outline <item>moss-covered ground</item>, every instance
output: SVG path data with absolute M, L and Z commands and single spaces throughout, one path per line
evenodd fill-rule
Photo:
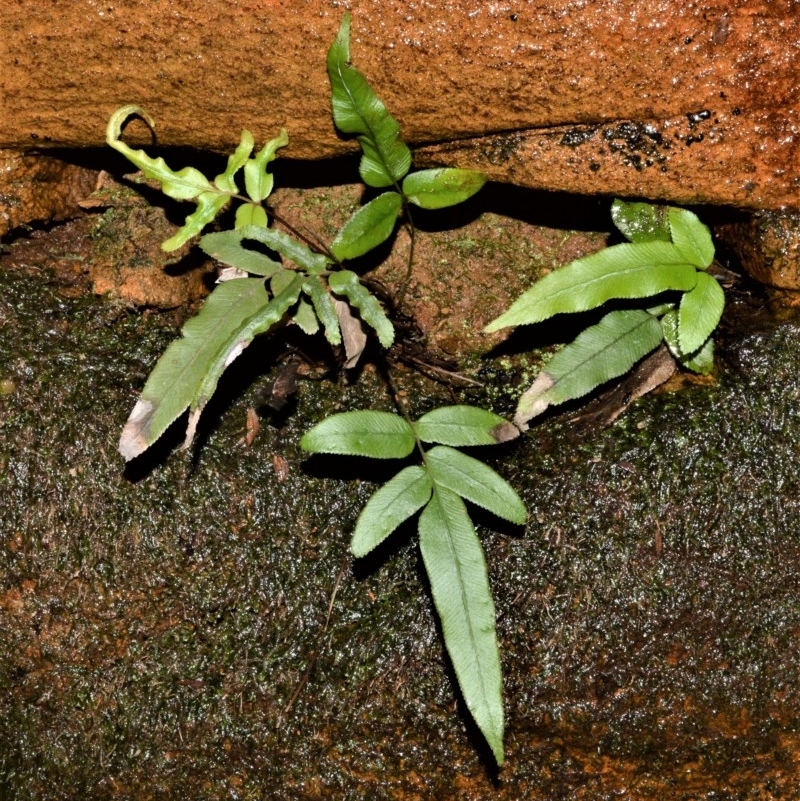
M 375 559 L 355 565 L 347 552 L 352 522 L 381 475 L 372 465 L 346 460 L 308 460 L 298 448 L 299 437 L 314 422 L 337 408 L 390 407 L 385 391 L 371 370 L 352 386 L 303 379 L 294 410 L 277 421 L 265 417 L 250 449 L 242 446 L 247 408 L 256 405 L 260 370 L 269 371 L 271 342 L 249 348 L 207 415 L 195 450 L 179 453 L 180 431 L 127 470 L 116 452 L 116 439 L 150 367 L 178 329 L 170 318 L 131 311 L 105 299 L 66 298 L 45 272 L 3 269 L 0 261 L 0 798 L 11 801 L 99 799 L 523 799 L 748 799 L 795 798 L 800 736 L 800 504 L 796 464 L 800 450 L 800 329 L 791 322 L 727 330 L 721 345 L 717 383 L 644 398 L 610 429 L 579 431 L 562 420 L 552 419 L 490 459 L 521 492 L 532 514 L 525 532 L 480 519 L 497 607 L 505 679 L 507 765 L 496 774 L 460 706 L 443 653 L 411 528 L 403 529 Z M 449 400 L 404 373 L 411 402 L 420 410 Z

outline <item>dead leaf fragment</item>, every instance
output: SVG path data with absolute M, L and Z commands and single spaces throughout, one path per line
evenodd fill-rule
M 245 271 L 238 268 L 229 266 L 220 269 L 215 283 L 218 284 L 242 278 L 246 278 L 250 275 Z
M 513 423 L 523 432 L 528 430 L 528 421 L 545 411 L 550 404 L 546 394 L 549 389 L 554 386 L 554 381 L 550 375 L 542 371 L 528 389 L 521 396 Z
M 246 431 L 243 441 L 245 449 L 251 447 L 259 431 L 260 427 L 258 416 L 254 408 L 248 406 L 246 414 Z
M 677 367 L 676 363 L 665 344 L 661 346 L 646 358 L 618 383 L 610 389 L 603 393 L 578 414 L 571 418 L 570 422 L 590 425 L 596 427 L 610 426 L 635 401 L 662 385 L 676 373 Z
M 366 346 L 367 336 L 360 319 L 354 315 L 349 304 L 338 298 L 332 297 L 337 314 L 346 356 L 344 367 L 349 370 L 356 365 Z
M 276 453 L 273 456 L 273 465 L 279 482 L 283 482 L 289 475 L 289 465 L 284 457 Z
M 506 421 L 495 426 L 490 433 L 497 443 L 504 443 L 516 439 L 523 432 L 516 425 L 510 422 Z
M 187 423 L 186 433 L 184 442 L 181 447 L 181 450 L 187 450 L 191 445 L 194 439 L 196 433 L 196 429 L 203 409 L 203 407 L 198 407 L 190 412 Z
M 127 462 L 144 452 L 149 446 L 147 435 L 150 421 L 155 411 L 155 405 L 149 400 L 139 399 L 135 405 L 122 431 L 118 447 L 119 452 Z

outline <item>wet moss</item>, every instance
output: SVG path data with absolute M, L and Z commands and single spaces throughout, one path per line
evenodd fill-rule
M 102 300 L 63 298 L 39 276 L 0 270 L 0 374 L 15 390 L 0 396 L 0 493 L 4 499 L 0 581 L 0 797 L 18 799 L 137 798 L 258 799 L 601 798 L 636 790 L 639 798 L 742 797 L 790 792 L 800 737 L 800 677 L 795 655 L 800 623 L 797 454 L 800 443 L 799 329 L 793 324 L 727 337 L 717 384 L 643 399 L 610 430 L 581 433 L 556 418 L 489 458 L 522 492 L 532 514 L 526 533 L 481 524 L 496 598 L 505 676 L 508 765 L 495 777 L 458 705 L 416 551 L 413 527 L 404 528 L 374 561 L 353 565 L 347 551 L 352 524 L 379 477 L 366 462 L 307 459 L 296 444 L 307 427 L 337 407 L 390 407 L 382 385 L 369 370 L 352 386 L 303 380 L 296 411 L 277 427 L 267 419 L 249 451 L 238 445 L 257 389 L 252 376 L 269 369 L 270 344 L 252 348 L 209 413 L 195 454 L 174 453 L 180 432 L 143 463 L 125 470 L 115 450 L 118 432 L 150 367 L 177 330 L 165 317 L 143 317 Z M 419 412 L 439 401 L 429 386 L 408 383 L 409 395 Z M 278 454 L 290 467 L 282 481 L 272 460 Z

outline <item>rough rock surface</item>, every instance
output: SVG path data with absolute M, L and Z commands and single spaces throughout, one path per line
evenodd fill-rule
M 0 151 L 0 235 L 33 221 L 48 221 L 69 218 L 80 212 L 78 204 L 95 188 L 97 172 L 50 157 L 16 152 Z
M 765 211 L 756 213 L 743 221 L 720 227 L 716 232 L 719 239 L 741 258 L 747 265 L 748 273 L 754 278 L 774 290 L 777 298 L 792 305 L 800 303 L 797 297 L 788 294 L 800 291 L 800 224 L 797 215 Z
M 796 800 L 800 759 L 800 662 L 797 657 L 800 496 L 796 462 L 800 444 L 800 330 L 795 324 L 744 336 L 739 318 L 720 341 L 724 367 L 717 384 L 641 400 L 615 427 L 598 433 L 550 420 L 492 462 L 523 496 L 532 516 L 524 533 L 481 518 L 503 656 L 507 762 L 496 777 L 481 759 L 481 745 L 457 700 L 420 568 L 415 527 L 409 527 L 374 557 L 354 563 L 348 551 L 352 526 L 366 499 L 395 468 L 340 460 L 310 462 L 297 445 L 302 433 L 332 411 L 391 403 L 371 371 L 352 384 L 302 379 L 296 409 L 286 418 L 264 416 L 252 447 L 243 448 L 248 408 L 258 406 L 262 380 L 246 386 L 280 357 L 276 344 L 254 342 L 220 384 L 221 396 L 193 455 L 174 453 L 182 432 L 123 474 L 114 444 L 148 372 L 178 330 L 161 316 L 132 315 L 101 298 L 63 298 L 16 242 L 0 259 L 0 499 L 0 798 L 18 801 L 99 801 L 259 799 L 266 801 L 551 801 Z M 440 398 L 404 371 L 397 376 L 415 415 L 452 398 Z
M 421 155 L 429 161 L 478 164 L 496 178 L 525 186 L 593 193 L 638 195 L 682 202 L 713 202 L 752 208 L 800 207 L 798 132 L 800 93 L 793 66 L 800 35 L 800 17 L 795 3 L 760 0 L 703 0 L 689 5 L 668 0 L 602 0 L 598 2 L 453 0 L 445 4 L 418 0 L 230 0 L 197 4 L 182 0 L 160 5 L 138 0 L 113 5 L 89 0 L 52 3 L 46 15 L 35 0 L 5 1 L 0 82 L 0 147 L 101 145 L 108 115 L 121 104 L 137 102 L 157 117 L 161 144 L 227 150 L 236 142 L 240 128 L 247 125 L 260 141 L 272 137 L 283 125 L 290 130 L 292 157 L 318 159 L 354 148 L 337 137 L 330 120 L 325 55 L 346 9 L 354 13 L 352 56 L 402 123 L 405 136 L 416 145 L 435 144 Z

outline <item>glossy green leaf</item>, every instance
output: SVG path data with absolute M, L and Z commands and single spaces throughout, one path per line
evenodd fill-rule
M 660 321 L 662 328 L 662 336 L 670 351 L 675 358 L 680 360 L 684 355 L 680 348 L 678 318 L 677 307 L 673 306 L 660 317 Z
M 189 320 L 182 329 L 183 337 L 169 346 L 154 368 L 122 432 L 119 449 L 126 461 L 136 457 L 157 440 L 177 417 L 188 408 L 195 413 L 194 422 L 212 395 L 222 372 L 244 349 L 256 334 L 263 332 L 278 322 L 298 297 L 302 281 L 298 276 L 281 296 L 270 300 L 262 279 L 239 279 L 219 284 L 205 302 L 199 314 Z
M 266 227 L 268 224 L 268 217 L 265 209 L 259 205 L 251 203 L 243 203 L 237 207 L 235 215 L 235 228 L 240 229 L 249 226 L 259 226 Z
M 688 354 L 684 353 L 680 346 L 679 335 L 679 314 L 676 308 L 663 315 L 661 319 L 664 340 L 672 354 L 682 366 L 697 373 L 704 374 L 710 373 L 713 369 L 713 356 L 714 350 L 713 341 L 709 336 L 700 349 Z
M 685 209 L 677 208 L 669 208 L 668 217 L 672 241 L 687 262 L 703 269 L 707 268 L 713 261 L 715 250 L 709 229 L 698 218 L 695 214 Z
M 426 209 L 435 209 L 449 207 L 467 200 L 482 188 L 487 179 L 485 174 L 473 170 L 450 168 L 440 168 L 418 171 L 406 176 L 402 185 L 403 193 L 410 203 Z
M 457 494 L 443 487 L 436 487 L 419 520 L 420 547 L 448 653 L 466 705 L 492 751 L 499 767 L 504 761 L 503 737 L 504 723 L 502 696 L 502 678 L 495 624 L 495 613 L 483 550 L 463 502 Z
M 618 199 L 613 202 L 611 209 L 611 214 L 613 222 L 623 235 L 632 242 L 662 241 L 669 242 L 671 238 L 669 225 L 667 217 L 667 207 L 639 202 L 626 202 Z
M 714 367 L 714 344 L 713 339 L 709 338 L 700 349 L 689 357 L 680 358 L 679 360 L 682 366 L 699 374 L 708 374 L 712 372 Z
M 317 317 L 323 325 L 327 341 L 333 345 L 340 345 L 342 340 L 337 313 L 330 295 L 319 276 L 313 275 L 307 278 L 303 285 L 303 293 L 310 297 Z
M 384 541 L 397 527 L 418 511 L 429 501 L 432 490 L 432 483 L 426 471 L 421 467 L 416 465 L 405 468 L 372 495 L 359 516 L 353 536 L 351 550 L 355 557 L 363 557 Z
M 109 119 L 106 136 L 107 143 L 137 166 L 148 179 L 159 181 L 163 192 L 170 197 L 181 200 L 192 200 L 197 203 L 197 209 L 185 219 L 184 225 L 171 237 L 161 244 L 162 250 L 169 251 L 177 249 L 194 236 L 200 233 L 205 225 L 215 218 L 230 200 L 230 194 L 220 191 L 198 169 L 187 167 L 176 172 L 170 169 L 163 158 L 152 159 L 142 150 L 134 150 L 120 140 L 123 124 L 132 116 L 138 116 L 145 120 L 152 130 L 155 125 L 153 120 L 140 106 L 128 105 L 116 110 Z
M 547 274 L 516 300 L 506 312 L 485 327 L 485 331 L 490 332 L 506 326 L 537 323 L 560 313 L 584 311 L 598 307 L 612 299 L 631 299 L 648 297 L 670 290 L 689 291 L 696 283 L 697 271 L 673 244 L 659 241 L 627 243 L 607 248 Z
M 281 321 L 290 309 L 298 300 L 302 285 L 302 277 L 292 273 L 291 279 L 272 299 L 267 306 L 253 314 L 238 330 L 229 330 L 227 340 L 218 351 L 213 361 L 205 367 L 203 379 L 197 394 L 197 401 L 189 408 L 193 411 L 202 409 L 215 392 L 219 378 L 230 363 L 239 356 L 255 335 L 265 332 Z M 240 279 L 250 281 L 256 281 L 261 279 Z M 198 318 L 193 318 L 190 323 Z
M 402 205 L 402 196 L 395 192 L 385 192 L 357 210 L 338 233 L 330 247 L 331 253 L 340 261 L 354 259 L 370 251 L 389 238 L 393 231 Z
M 204 235 L 199 242 L 200 248 L 211 257 L 225 264 L 245 271 L 252 274 L 268 277 L 282 269 L 282 264 L 257 251 L 243 247 L 242 243 L 245 237 L 241 229 L 221 232 Z
M 258 226 L 251 226 L 240 229 L 243 238 L 255 240 L 260 242 L 309 272 L 318 274 L 324 272 L 331 264 L 330 259 L 322 254 L 311 251 L 308 247 L 282 231 L 275 230 Z
M 171 237 L 163 242 L 161 246 L 162 250 L 170 252 L 181 247 L 193 237 L 199 234 L 207 224 L 214 220 L 227 204 L 230 198 L 224 195 L 209 192 L 199 195 L 196 199 L 198 205 L 196 211 L 185 218 L 183 226 Z
M 573 341 L 553 356 L 531 386 L 520 399 L 514 421 L 521 428 L 527 428 L 527 422 L 550 406 L 584 396 L 607 381 L 627 372 L 642 358 L 659 345 L 662 339 L 662 327 L 657 318 L 642 310 L 613 311 L 603 317 L 599 323 L 586 329 Z
M 300 445 L 303 449 L 312 452 L 372 457 L 377 458 L 404 458 L 412 452 L 415 442 L 413 431 L 404 419 L 388 412 L 360 410 L 332 415 L 315 426 L 301 438 Z
M 248 130 L 243 130 L 240 139 L 240 143 L 234 153 L 229 156 L 227 163 L 226 170 L 215 178 L 214 183 L 217 188 L 221 191 L 230 194 L 236 194 L 238 190 L 235 179 L 235 173 L 244 166 L 248 159 L 254 146 L 254 140 L 252 135 Z
M 430 474 L 436 486 L 445 487 L 467 500 L 491 512 L 501 518 L 520 525 L 526 522 L 527 512 L 523 503 L 513 488 L 491 468 L 484 463 L 448 446 L 440 445 L 433 448 L 427 453 L 426 460 Z
M 706 272 L 699 272 L 696 287 L 683 294 L 678 310 L 678 341 L 682 353 L 691 354 L 700 349 L 716 328 L 722 315 L 725 303 L 725 295 L 717 280 Z
M 163 158 L 152 159 L 142 150 L 133 150 L 120 139 L 122 128 L 130 117 L 138 116 L 144 120 L 152 131 L 156 127 L 152 117 L 140 107 L 135 105 L 127 105 L 118 109 L 110 116 L 106 133 L 107 144 L 122 154 L 144 173 L 146 178 L 160 182 L 164 193 L 175 199 L 186 200 L 197 198 L 202 193 L 215 190 L 213 186 L 204 175 L 194 168 L 188 167 L 176 172 L 169 168 Z
M 357 134 L 363 153 L 359 169 L 363 181 L 369 186 L 382 188 L 397 184 L 409 170 L 411 163 L 411 152 L 400 137 L 399 125 L 376 95 L 365 78 L 350 62 L 350 35 L 351 15 L 346 13 L 336 39 L 328 51 L 327 68 L 332 90 L 332 108 L 334 121 L 339 130 L 346 134 Z
M 282 269 L 274 273 L 270 278 L 270 290 L 275 297 L 285 290 L 299 274 L 295 271 L 287 269 Z
M 385 348 L 391 347 L 394 337 L 394 328 L 376 298 L 361 284 L 357 275 L 350 270 L 339 270 L 329 275 L 328 282 L 331 290 L 337 294 L 345 296 L 353 307 L 357 308 L 363 321 L 372 327 L 376 332 L 381 345 Z
M 314 309 L 310 303 L 301 298 L 298 302 L 296 310 L 292 316 L 292 319 L 305 334 L 311 336 L 317 333 L 319 329 L 319 322 Z
M 507 439 L 498 437 L 498 432 L 504 430 L 508 422 L 503 418 L 487 410 L 477 407 L 465 405 L 457 405 L 437 408 L 419 418 L 414 424 L 418 437 L 425 442 L 433 442 L 457 447 L 492 445 Z
M 286 129 L 282 129 L 279 136 L 270 140 L 254 158 L 248 160 L 244 165 L 245 187 L 248 195 L 254 202 L 259 203 L 267 198 L 271 193 L 274 183 L 274 177 L 267 170 L 269 163 L 275 159 L 277 150 L 288 145 L 289 139 Z

